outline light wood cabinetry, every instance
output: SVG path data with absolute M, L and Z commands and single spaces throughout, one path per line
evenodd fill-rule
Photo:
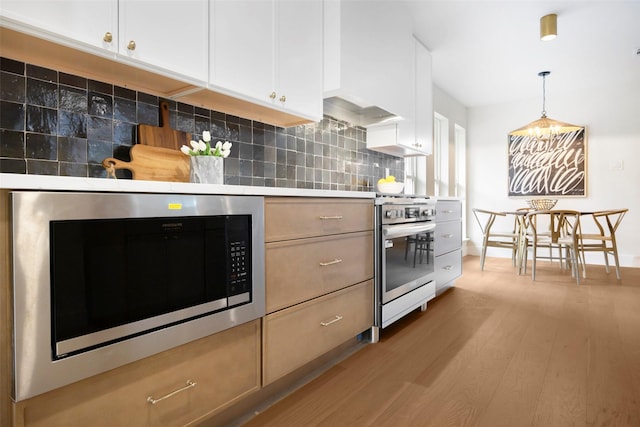
M 268 265 L 266 282 L 270 284 L 266 299 L 266 312 L 272 312 L 322 295 L 369 279 L 373 268 L 373 231 L 367 231 L 307 239 L 268 243 L 266 247 L 266 264 Z
M 264 384 L 268 384 L 321 355 L 372 326 L 373 310 L 372 296 L 373 292 L 373 280 L 364 282 L 304 303 L 267 315 L 264 321 Z
M 68 427 L 73 426 L 166 426 L 185 425 L 202 419 L 228 406 L 260 388 L 260 320 L 256 320 L 99 375 L 15 404 L 14 409 L 14 426 Z M 157 400 L 155 404 L 149 402 L 149 398 Z M 195 384 L 189 388 L 188 380 Z
M 299 2 L 273 0 L 259 2 L 248 0 L 214 0 L 211 4 L 211 55 L 210 82 L 213 86 L 256 102 L 318 121 L 322 119 L 322 3 L 318 0 Z
M 436 227 L 434 239 L 436 284 L 436 294 L 440 294 L 453 285 L 454 280 L 462 275 L 462 227 L 461 223 L 462 203 L 458 200 L 438 200 L 436 204 Z
M 266 281 L 266 299 L 267 313 L 263 325 L 263 385 L 269 384 L 320 356 L 369 328 L 373 325 L 373 200 L 294 198 L 274 197 L 265 199 Z
M 309 198 L 269 197 L 265 205 L 265 217 L 269 219 L 265 224 L 265 241 L 270 242 L 344 233 L 373 230 L 373 202 L 369 199 L 349 199 L 329 198 L 323 199 Z

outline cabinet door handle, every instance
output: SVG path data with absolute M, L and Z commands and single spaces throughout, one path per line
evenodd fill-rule
M 109 43 L 111 43 L 113 39 L 112 37 L 112 33 L 108 32 L 106 32 L 103 38 L 103 41 Z
M 147 396 L 147 402 L 154 405 L 159 402 L 166 399 L 171 397 L 183 391 L 196 386 L 198 384 L 197 383 L 187 379 L 186 386 L 183 387 L 176 390 L 156 399 L 155 399 L 151 396 Z
M 444 270 L 448 270 L 449 271 L 453 269 L 453 266 L 449 265 L 442 267 Z
M 279 101 L 284 103 L 286 100 L 286 95 L 285 97 L 284 95 L 280 97 Z
M 136 45 L 135 41 L 132 40 L 128 43 L 127 48 L 127 49 L 132 51 L 136 49 Z
M 321 322 L 320 324 L 325 327 L 330 325 L 343 319 L 343 317 L 338 315 L 336 315 L 334 319 L 328 322 Z
M 276 93 L 275 91 L 273 92 L 269 95 L 269 98 L 274 99 L 276 98 Z
M 336 220 L 343 219 L 343 216 L 341 215 L 337 215 L 333 216 L 320 216 L 319 218 L 322 220 Z
M 318 264 L 322 267 L 337 264 L 343 262 L 343 260 L 341 259 L 334 259 L 334 260 L 327 262 L 321 262 Z

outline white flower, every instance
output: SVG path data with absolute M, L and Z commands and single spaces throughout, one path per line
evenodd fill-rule
M 180 149 L 184 154 L 194 156 L 208 156 L 221 157 L 225 158 L 229 156 L 231 151 L 232 143 L 227 141 L 224 142 L 220 141 L 216 142 L 215 146 L 210 145 L 211 135 L 209 131 L 203 131 L 202 136 L 203 140 L 193 141 L 195 140 L 190 141 L 191 148 L 185 145 L 183 145 Z
M 209 131 L 203 131 L 202 135 L 202 139 L 206 142 L 210 142 L 211 140 L 211 135 Z
M 222 143 L 221 154 L 223 158 L 227 158 L 230 154 L 230 152 L 232 144 L 230 142 L 226 141 L 225 141 L 223 145 Z

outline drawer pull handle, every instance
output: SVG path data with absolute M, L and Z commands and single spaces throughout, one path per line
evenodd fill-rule
M 444 270 L 448 270 L 449 271 L 453 269 L 453 266 L 449 265 L 443 267 Z
M 334 319 L 328 322 L 321 322 L 320 324 L 325 327 L 330 325 L 343 319 L 343 317 L 338 315 L 336 315 Z
M 453 234 L 446 234 L 442 235 L 443 238 L 447 238 L 448 239 L 453 237 Z
M 444 210 L 441 212 L 448 214 L 455 212 L 452 210 Z
M 321 262 L 318 264 L 322 267 L 337 264 L 343 262 L 343 260 L 341 259 L 334 259 L 334 260 L 327 262 Z
M 320 216 L 319 218 L 322 220 L 336 220 L 343 219 L 343 216 L 341 215 L 337 215 L 333 216 Z
M 147 396 L 147 402 L 148 402 L 154 405 L 159 402 L 166 399 L 171 397 L 183 391 L 196 386 L 197 383 L 187 379 L 186 386 L 183 387 L 165 395 L 159 398 L 155 399 L 151 396 Z

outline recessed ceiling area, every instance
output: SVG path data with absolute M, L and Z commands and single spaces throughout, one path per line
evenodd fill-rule
M 482 106 L 539 97 L 541 93 L 538 72 L 548 69 L 552 73 L 546 87 L 556 95 L 587 90 L 593 87 L 619 85 L 623 87 L 638 87 L 640 80 L 640 64 L 636 52 L 640 43 L 640 1 L 524 1 L 520 0 L 500 1 L 467 0 L 461 1 L 401 0 L 393 3 L 402 4 L 408 8 L 414 20 L 414 33 L 432 52 L 434 84 L 468 107 Z M 540 17 L 552 13 L 557 14 L 557 37 L 550 41 L 540 41 Z

